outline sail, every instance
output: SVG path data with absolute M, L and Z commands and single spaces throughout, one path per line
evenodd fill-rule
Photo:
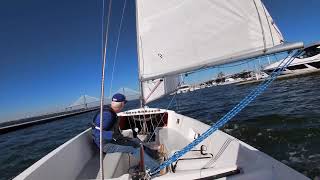
M 143 94 L 144 102 L 147 103 L 148 103 L 161 97 L 167 94 L 174 92 L 176 89 L 180 84 L 180 78 L 177 76 L 172 76 L 168 77 L 162 78 L 159 79 L 146 81 L 142 82 Z
M 140 80 L 148 80 L 199 69 L 204 67 L 217 65 L 232 62 L 241 59 L 237 57 L 253 57 L 247 55 L 251 53 L 254 56 L 260 56 L 270 48 L 282 44 L 284 39 L 281 33 L 274 22 L 266 8 L 260 0 L 153 0 L 136 0 L 137 16 L 137 39 L 139 58 Z

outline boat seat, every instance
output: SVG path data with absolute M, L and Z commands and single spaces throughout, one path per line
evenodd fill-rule
M 104 154 L 103 162 L 104 166 L 104 174 L 105 178 L 115 178 L 127 173 L 127 171 L 129 168 L 129 164 L 133 165 L 137 164 L 137 160 L 133 157 L 127 153 L 115 152 L 117 153 L 112 153 Z M 95 179 L 100 178 L 100 173 L 99 151 L 95 145 L 96 144 L 91 144 L 95 152 L 92 158 L 89 160 L 81 171 L 77 178 L 78 179 Z M 122 134 L 126 137 L 133 137 L 133 134 L 131 129 L 129 130 L 122 130 Z
M 188 152 L 177 160 L 176 162 L 172 163 L 171 168 L 173 172 L 182 172 L 198 170 L 211 169 L 213 172 L 212 167 L 217 170 L 217 173 L 226 172 L 230 171 L 230 168 L 233 172 L 235 169 L 238 174 L 238 166 L 234 163 L 230 163 L 229 161 L 216 164 L 218 159 L 222 156 L 228 154 L 223 152 L 227 151 L 232 150 L 232 148 L 228 148 L 227 149 L 228 145 L 222 146 L 219 150 L 215 155 L 211 153 L 207 152 L 201 152 L 201 145 Z M 187 139 L 187 138 L 177 131 L 173 129 L 167 128 L 162 128 L 158 130 L 159 143 L 164 145 L 168 157 L 172 156 L 176 152 L 180 150 L 190 143 L 191 141 Z M 228 144 L 232 142 L 232 139 L 230 140 L 227 139 L 223 144 Z M 188 133 L 193 135 L 195 133 Z
M 176 130 L 168 128 L 159 128 L 158 131 L 158 139 L 159 143 L 164 145 L 167 152 L 169 154 L 174 151 L 174 152 L 180 149 L 181 149 L 190 143 L 191 141 L 187 139 L 178 132 Z
M 138 163 L 136 159 L 127 153 L 120 153 L 116 152 L 118 153 L 111 153 L 105 154 L 103 159 L 104 169 L 104 176 L 106 179 L 119 177 L 124 174 L 127 174 L 130 165 L 135 165 Z M 100 170 L 99 157 L 99 152 L 97 152 L 94 156 L 85 166 L 79 175 L 77 179 L 99 179 L 101 174 Z
M 175 130 L 168 128 L 162 128 L 158 130 L 159 139 L 159 143 L 164 145 L 166 151 L 168 156 L 171 156 L 176 152 L 180 150 L 190 143 L 190 141 Z M 189 170 L 200 169 L 206 165 L 212 158 L 213 156 L 209 154 L 205 155 L 202 155 L 199 150 L 192 150 L 184 155 L 176 162 L 172 164 L 172 169 L 173 171 L 178 170 Z
M 205 164 L 208 164 L 213 157 L 213 156 L 209 154 L 203 155 L 198 151 L 190 151 L 177 160 L 176 162 L 172 163 L 172 165 L 171 167 L 173 172 L 184 170 L 196 170 L 201 169 L 207 165 Z M 170 155 L 173 155 L 174 151 L 173 153 Z
M 104 168 L 104 174 L 105 178 L 109 178 L 116 177 L 114 176 L 116 172 L 122 157 L 126 153 L 109 153 L 105 155 L 103 160 Z M 99 174 L 97 177 L 98 180 L 99 176 Z

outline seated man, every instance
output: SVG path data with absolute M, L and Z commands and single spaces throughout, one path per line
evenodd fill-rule
M 134 138 L 130 138 L 124 137 L 121 133 L 119 129 L 119 123 L 118 118 L 116 113 L 120 112 L 123 109 L 126 102 L 126 98 L 123 94 L 117 93 L 112 97 L 111 106 L 103 109 L 103 119 L 102 123 L 103 129 L 102 128 L 103 148 L 103 153 L 112 153 L 116 152 L 129 153 L 138 158 L 139 158 L 139 147 L 142 142 L 138 139 Z M 93 120 L 92 127 L 92 131 L 93 139 L 98 148 L 100 147 L 100 111 L 95 116 Z M 152 159 L 147 156 L 145 156 L 146 165 L 150 168 L 154 168 L 155 165 Z
M 107 143 L 111 143 L 116 144 L 120 143 L 120 140 L 124 139 L 124 138 L 121 133 L 118 126 L 119 126 L 118 118 L 116 113 L 120 112 L 123 109 L 126 102 L 126 99 L 124 95 L 117 93 L 112 98 L 111 105 L 105 108 L 104 107 L 103 114 L 103 125 L 102 123 L 103 129 L 102 135 L 103 139 L 103 144 Z M 95 116 L 93 120 L 93 122 L 92 131 L 95 144 L 99 147 L 100 147 L 100 110 Z

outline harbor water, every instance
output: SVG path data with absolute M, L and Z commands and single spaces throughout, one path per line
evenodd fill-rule
M 320 75 L 309 76 L 275 81 L 268 90 L 234 118 L 231 122 L 224 126 L 222 130 L 243 141 L 313 179 L 320 177 L 320 80 Z M 37 125 L 5 134 L 0 135 L 0 179 L 3 180 L 13 178 L 42 157 L 60 145 L 89 127 L 91 120 L 96 112 L 91 112 L 71 117 L 65 118 L 45 124 Z M 230 85 L 213 87 L 199 90 L 183 94 L 176 95 L 172 101 L 173 96 L 166 97 L 154 102 L 149 105 L 151 107 L 167 108 L 170 101 L 169 109 L 173 109 L 180 113 L 200 120 L 208 124 L 212 124 L 220 118 L 250 92 L 257 85 L 251 84 L 246 85 Z M 138 101 L 133 101 L 128 103 L 126 109 L 134 108 L 138 107 Z

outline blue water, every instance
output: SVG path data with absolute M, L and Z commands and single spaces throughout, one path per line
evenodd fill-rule
M 224 131 L 241 140 L 253 146 L 311 178 L 320 177 L 320 81 L 320 75 L 311 76 L 278 81 L 274 82 L 272 86 L 252 104 L 238 115 L 229 123 L 223 129 Z M 65 118 L 60 120 L 27 128 L 6 134 L 0 135 L 0 179 L 9 179 L 14 177 L 28 167 L 52 150 L 89 127 L 89 123 L 96 112 L 92 112 L 84 114 Z M 182 114 L 198 119 L 208 124 L 212 124 L 221 117 L 252 90 L 256 85 L 229 85 L 204 89 L 184 94 L 177 95 L 172 102 L 169 108 L 177 111 Z M 155 107 L 166 108 L 172 97 L 168 96 L 150 104 L 151 107 Z M 128 102 L 127 109 L 138 107 L 138 101 Z

